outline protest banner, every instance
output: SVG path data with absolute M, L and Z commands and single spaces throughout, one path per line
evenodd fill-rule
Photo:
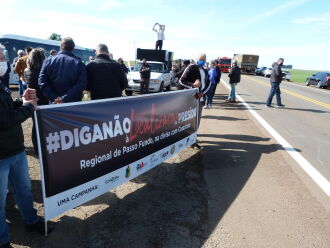
M 196 89 L 139 96 L 43 106 L 35 113 L 41 169 L 44 207 L 46 221 L 53 218 L 102 194 L 148 171 L 173 155 L 196 142 L 197 133 L 198 106 L 199 102 L 195 97 Z

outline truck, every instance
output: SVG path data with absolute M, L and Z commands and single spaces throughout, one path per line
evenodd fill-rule
M 218 66 L 220 67 L 221 72 L 228 73 L 230 72 L 231 67 L 231 63 L 232 59 L 227 57 L 221 57 L 220 59 L 219 57 L 219 62 Z
M 173 52 L 165 50 L 142 49 L 138 48 L 137 50 L 136 57 L 139 60 L 146 59 L 151 68 L 151 72 L 149 86 L 149 92 L 151 93 L 167 91 L 171 90 L 172 75 L 171 72 L 173 57 Z M 128 82 L 128 86 L 125 90 L 126 96 L 131 96 L 135 92 L 140 92 L 140 82 L 141 80 L 139 70 L 141 67 L 142 63 L 140 60 L 135 66 L 127 75 Z
M 254 74 L 258 66 L 259 55 L 241 54 L 234 54 L 233 59 L 235 61 L 237 61 L 237 65 L 241 68 L 241 72 L 247 74 Z

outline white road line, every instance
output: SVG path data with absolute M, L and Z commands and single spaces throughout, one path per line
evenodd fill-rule
M 273 128 L 254 110 L 245 101 L 242 97 L 237 95 L 237 98 L 246 108 L 258 121 L 277 141 L 290 155 L 299 165 L 313 180 L 327 195 L 330 198 L 330 182 L 320 173 L 295 149 Z M 221 78 L 222 83 L 229 89 L 230 89 L 229 85 Z

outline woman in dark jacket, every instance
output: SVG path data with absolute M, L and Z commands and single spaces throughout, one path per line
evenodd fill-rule
M 42 94 L 41 90 L 38 86 L 38 79 L 42 65 L 45 59 L 44 49 L 40 48 L 36 48 L 31 51 L 28 58 L 27 59 L 27 67 L 24 71 L 24 75 L 25 81 L 28 85 L 28 88 L 31 88 L 36 90 L 36 92 L 38 100 L 38 105 L 48 105 L 49 102 L 47 98 Z M 38 149 L 36 135 L 36 131 L 35 124 L 33 124 L 32 131 L 32 141 L 34 148 L 35 153 L 38 155 Z M 35 121 L 33 116 L 33 118 L 34 123 Z
M 41 48 L 36 48 L 31 51 L 27 60 L 27 67 L 24 72 L 24 76 L 25 80 L 28 85 L 29 88 L 35 89 L 37 94 L 38 100 L 38 105 L 48 105 L 49 102 L 47 98 L 42 94 L 41 90 L 38 86 L 38 80 L 41 68 L 45 58 L 44 50 Z

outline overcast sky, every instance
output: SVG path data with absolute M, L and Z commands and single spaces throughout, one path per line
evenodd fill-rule
M 39 38 L 48 38 L 53 32 L 74 38 L 77 45 L 94 49 L 98 43 L 106 43 L 113 54 L 115 58 L 122 57 L 126 60 L 135 58 L 134 47 L 147 48 L 153 48 L 157 35 L 151 30 L 155 21 L 166 25 L 165 38 L 163 49 L 174 51 L 175 58 L 195 58 L 199 52 L 205 52 L 209 60 L 222 56 L 232 57 L 234 53 L 260 54 L 259 66 L 268 66 L 279 57 L 285 58 L 285 64 L 292 64 L 294 68 L 309 69 L 330 70 L 330 0 L 279 0 L 273 1 L 251 0 L 210 0 L 206 1 L 182 0 L 89 0 L 0 0 L 1 18 L 0 33 L 21 35 Z

